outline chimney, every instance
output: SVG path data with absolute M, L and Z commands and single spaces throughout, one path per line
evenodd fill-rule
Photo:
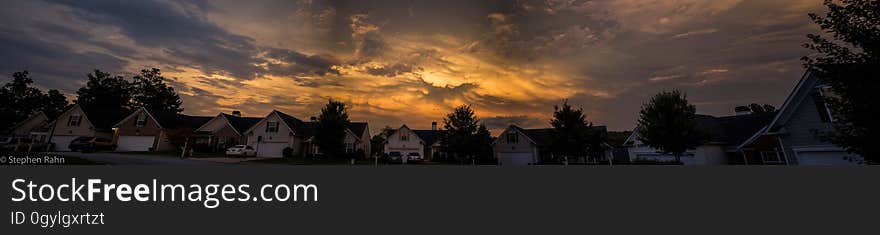
M 752 114 L 752 113 L 751 109 L 747 106 L 739 106 L 735 107 L 735 114 L 739 116 L 740 115 L 745 115 Z
M 237 117 L 241 117 L 241 112 L 237 110 L 233 110 L 235 111 L 232 111 L 232 115 Z
M 317 118 L 315 116 L 311 116 L 310 119 L 311 122 L 316 122 L 317 120 Z
M 435 131 L 437 130 L 437 122 L 435 121 L 436 122 L 432 122 L 432 129 L 430 130 Z

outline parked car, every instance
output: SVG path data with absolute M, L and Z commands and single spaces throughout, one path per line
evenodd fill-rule
M 89 152 L 102 151 L 111 151 L 116 149 L 116 145 L 113 144 L 111 140 L 105 138 L 95 137 L 79 137 L 70 142 L 68 148 L 72 151 L 77 151 L 85 153 Z
M 0 150 L 5 151 L 20 151 L 22 147 L 25 148 L 31 143 L 31 139 L 24 137 L 0 137 Z
M 226 150 L 226 155 L 229 156 L 240 156 L 244 157 L 249 156 L 256 156 L 256 151 L 253 147 L 244 145 L 238 145 L 231 147 Z
M 407 155 L 407 161 L 421 161 L 423 159 L 422 156 L 421 156 L 418 154 L 420 153 L 412 152 Z
M 395 162 L 402 161 L 402 155 L 400 152 L 396 152 L 397 151 L 393 152 L 389 152 L 387 155 L 387 157 L 388 161 Z
M 12 137 L 0 137 L 0 151 L 11 151 L 14 149 L 16 142 L 14 138 Z

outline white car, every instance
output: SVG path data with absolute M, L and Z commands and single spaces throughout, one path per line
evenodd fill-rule
M 226 150 L 226 155 L 229 156 L 256 156 L 256 151 L 253 147 L 244 145 L 237 145 L 232 147 L 231 147 Z

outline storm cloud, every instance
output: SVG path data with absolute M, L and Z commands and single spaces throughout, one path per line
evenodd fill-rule
M 145 67 L 159 67 L 181 94 L 187 114 L 214 115 L 219 111 L 240 110 L 260 116 L 276 108 L 302 118 L 314 115 L 329 98 L 348 102 L 352 118 L 377 126 L 409 124 L 417 129 L 440 119 L 459 104 L 471 104 L 486 124 L 498 129 L 512 123 L 526 127 L 546 127 L 554 106 L 566 99 L 586 111 L 591 122 L 617 130 L 633 128 L 641 103 L 660 90 L 683 89 L 701 114 L 728 115 L 737 104 L 766 103 L 778 106 L 803 72 L 799 58 L 810 52 L 799 46 L 806 41 L 805 34 L 818 32 L 805 14 L 822 11 L 821 2 L 808 0 L 759 1 L 755 0 L 681 1 L 639 0 L 599 1 L 581 0 L 452 0 L 448 1 L 406 0 L 372 1 L 338 0 L 268 0 L 255 3 L 235 0 L 47 1 L 3 1 L 0 30 L 0 73 L 8 75 L 21 70 L 30 70 L 39 86 L 71 93 L 83 83 L 85 74 L 96 68 L 126 75 Z

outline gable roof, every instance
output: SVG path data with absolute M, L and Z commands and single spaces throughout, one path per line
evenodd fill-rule
M 232 115 L 225 113 L 220 113 L 220 115 L 224 117 L 228 122 L 232 128 L 239 133 L 243 133 L 251 127 L 258 123 L 263 118 L 257 117 L 243 117 Z
M 71 110 L 77 107 L 81 109 L 86 116 L 89 122 L 97 129 L 101 129 L 108 130 L 112 128 L 117 122 L 121 120 L 127 116 L 127 114 L 120 112 L 94 106 L 81 105 L 77 104 Z
M 785 101 L 778 111 L 777 115 L 770 123 L 768 129 L 764 132 L 777 131 L 781 125 L 788 121 L 788 120 L 793 114 L 797 108 L 809 94 L 812 89 L 820 82 L 818 77 L 814 76 L 810 69 L 807 70 L 795 87 L 787 97 Z
M 364 135 L 364 132 L 367 131 L 368 124 L 365 122 L 351 122 L 348 127 L 348 129 L 352 132 L 359 138 Z
M 178 128 L 187 128 L 196 129 L 210 120 L 214 117 L 200 116 L 192 116 L 181 114 L 174 112 L 149 112 L 152 116 L 159 124 L 163 128 L 169 129 Z
M 44 124 L 38 126 L 33 129 L 39 128 L 50 122 L 50 120 L 47 115 L 43 112 L 42 111 L 38 111 L 25 119 L 15 124 L 10 130 L 14 131 L 19 128 L 26 123 L 27 123 L 36 118 L 42 118 L 44 123 Z
M 439 141 L 439 136 L 440 132 L 443 132 L 440 130 L 412 130 L 418 137 L 424 141 L 426 145 L 432 145 L 438 141 Z
M 314 134 L 307 125 L 307 124 L 299 119 L 282 112 L 275 110 L 273 112 L 277 113 L 282 121 L 297 135 L 311 136 Z

